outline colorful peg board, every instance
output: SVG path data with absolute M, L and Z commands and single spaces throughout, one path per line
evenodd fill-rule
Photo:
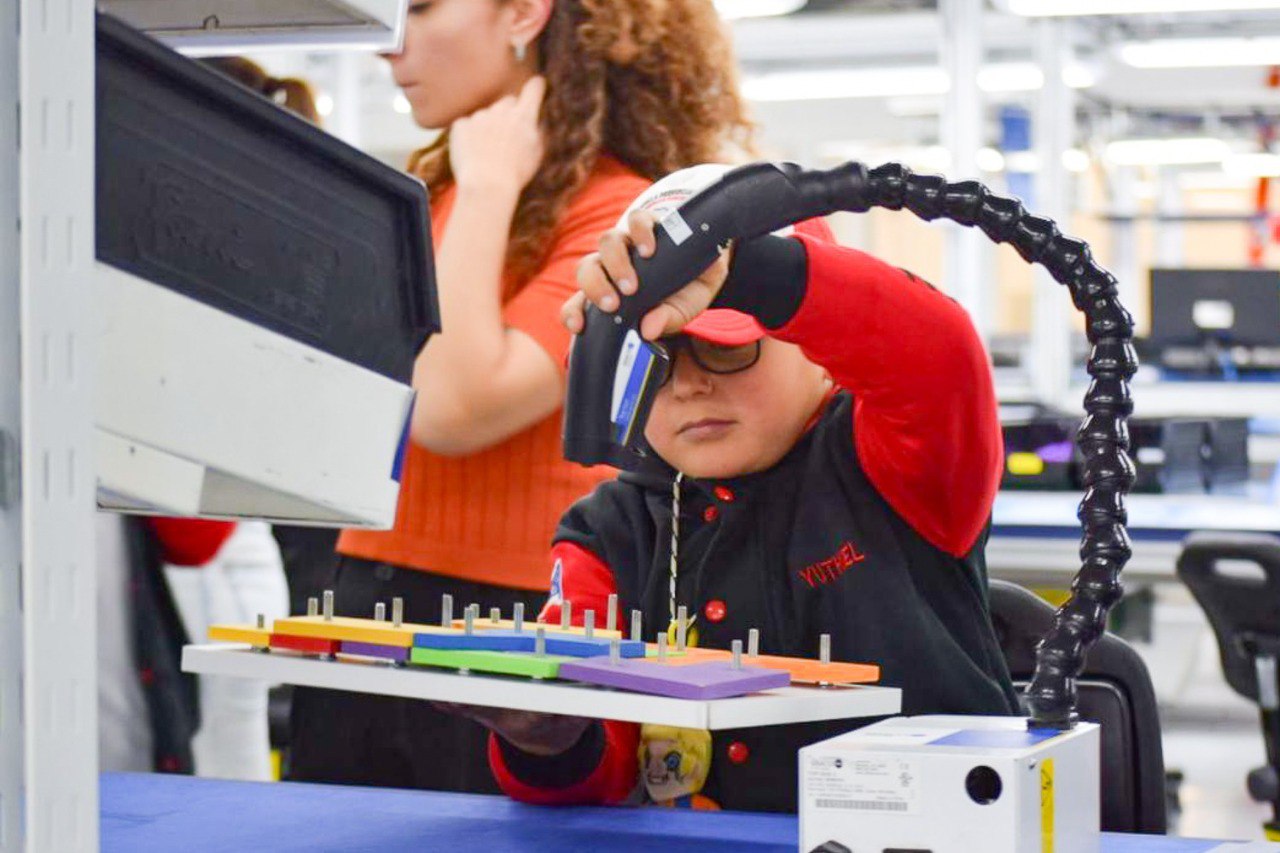
M 186 647 L 183 652 L 183 671 L 335 690 L 544 713 L 572 715 L 718 731 L 745 727 L 886 716 L 900 712 L 901 696 L 899 689 L 874 686 L 857 686 L 821 688 L 790 686 L 739 697 L 710 700 L 692 700 L 610 689 L 574 682 L 526 677 L 499 677 L 483 674 L 470 659 L 470 675 L 434 666 L 373 664 L 369 656 L 345 657 L 351 650 L 379 652 L 342 643 L 336 660 L 288 651 L 264 653 L 244 644 L 222 644 Z M 512 655 L 490 652 L 501 659 Z M 647 663 L 650 669 L 667 669 Z M 560 665 L 582 663 L 578 659 Z M 636 660 L 623 664 L 640 665 Z
M 572 662 L 573 658 L 549 655 L 540 655 L 506 652 L 458 650 L 448 650 L 414 647 L 410 653 L 410 662 L 414 664 L 483 673 L 521 676 L 538 679 L 556 679 L 563 663 Z

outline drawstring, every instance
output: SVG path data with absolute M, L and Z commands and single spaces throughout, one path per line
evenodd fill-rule
M 680 501 L 683 473 L 677 472 L 673 481 L 672 492 L 672 529 L 670 547 L 669 574 L 669 607 L 670 625 L 674 626 L 677 616 L 677 590 L 679 538 Z M 696 619 L 696 613 L 689 621 L 685 627 L 691 626 Z

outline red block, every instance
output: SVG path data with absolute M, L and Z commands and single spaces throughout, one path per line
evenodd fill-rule
M 270 636 L 270 647 L 274 649 L 282 649 L 318 655 L 335 655 L 339 650 L 341 643 L 337 640 L 273 633 Z

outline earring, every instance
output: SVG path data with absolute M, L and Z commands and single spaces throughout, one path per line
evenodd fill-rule
M 523 63 L 526 57 L 526 45 L 521 42 L 514 42 L 513 47 L 515 58 L 518 63 Z

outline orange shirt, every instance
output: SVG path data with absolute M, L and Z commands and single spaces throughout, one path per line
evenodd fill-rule
M 391 531 L 344 531 L 337 546 L 340 553 L 483 583 L 532 590 L 546 590 L 549 580 L 548 554 L 555 525 L 568 506 L 614 472 L 606 468 L 587 469 L 562 459 L 561 416 L 560 411 L 494 447 L 465 457 L 442 457 L 411 443 L 406 457 L 395 526 Z M 563 368 L 571 338 L 558 319 L 560 306 L 576 289 L 576 266 L 583 256 L 595 250 L 600 233 L 614 226 L 625 209 L 650 183 L 611 158 L 602 157 L 583 190 L 571 202 L 553 236 L 554 243 L 545 266 L 503 305 L 504 324 L 528 334 L 548 352 L 555 364 Z M 432 205 L 433 239 L 437 252 L 455 198 L 452 188 L 441 194 Z

